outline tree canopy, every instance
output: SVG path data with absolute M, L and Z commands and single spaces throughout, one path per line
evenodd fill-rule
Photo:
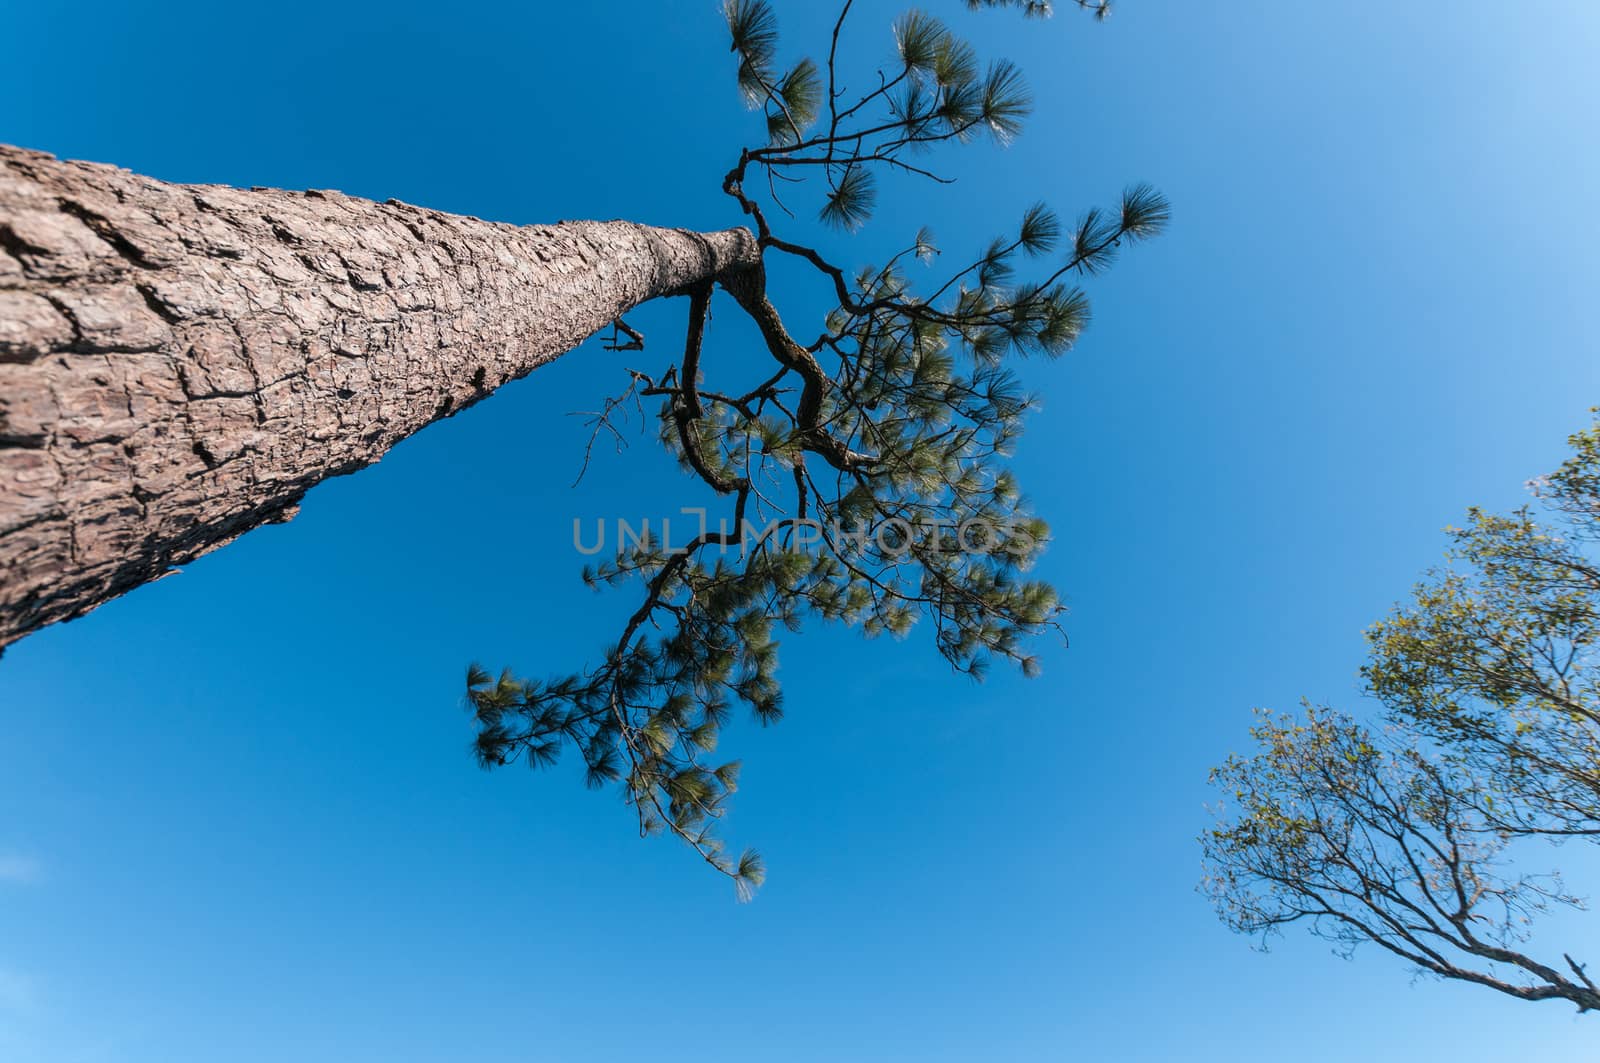
M 1450 563 L 1419 582 L 1410 600 L 1369 630 L 1370 657 L 1361 674 L 1382 711 L 1375 727 L 1325 707 L 1308 707 L 1301 716 L 1263 714 L 1253 732 L 1258 750 L 1215 768 L 1212 781 L 1228 798 L 1220 824 L 1201 838 L 1208 870 L 1205 886 L 1225 923 L 1241 932 L 1265 935 L 1298 921 L 1347 950 L 1371 941 L 1425 972 L 1474 983 L 1526 1000 L 1563 999 L 1585 1010 L 1600 1006 L 1600 993 L 1581 962 L 1565 952 L 1541 957 L 1529 942 L 1541 914 L 1583 904 L 1544 863 L 1550 842 L 1600 839 L 1600 598 L 1600 421 L 1570 438 L 1573 453 L 1554 473 L 1532 483 L 1537 503 L 1503 516 L 1470 509 L 1466 526 L 1451 530 Z
M 808 262 L 837 304 L 814 333 L 797 334 L 768 297 L 763 268 L 721 279 L 720 288 L 759 328 L 770 361 L 741 382 L 705 379 L 701 360 L 712 285 L 687 290 L 688 320 L 682 354 L 661 372 L 629 371 L 628 388 L 605 408 L 656 399 L 660 442 L 688 474 L 722 500 L 722 510 L 686 547 L 644 539 L 584 574 L 594 585 L 637 585 L 643 600 L 597 663 L 540 680 L 470 668 L 466 694 L 477 725 L 476 754 L 486 767 L 552 764 L 568 746 L 580 753 L 591 787 L 621 786 L 645 833 L 671 831 L 732 879 L 744 898 L 764 877 L 757 853 L 730 856 L 713 829 L 738 781 L 738 761 L 716 758 L 719 733 L 736 705 L 769 724 L 783 715 L 775 635 L 813 617 L 858 626 L 866 635 L 905 634 L 919 617 L 931 623 L 936 650 L 957 670 L 977 677 L 995 658 L 1037 671 L 1026 640 L 1056 628 L 1060 596 L 1027 572 L 1050 536 L 1005 464 L 1033 401 L 1011 368 L 1019 356 L 1059 357 L 1089 323 L 1089 302 L 1076 281 L 1108 268 L 1124 245 L 1158 234 L 1169 220 L 1167 203 L 1147 185 L 1133 185 L 1110 209 L 1090 209 L 1069 224 L 1042 203 L 955 268 L 945 268 L 931 229 L 921 228 L 884 260 L 849 270 L 781 231 L 798 224 L 791 204 L 813 195 L 820 224 L 854 231 L 871 216 L 883 177 L 940 181 L 928 151 L 982 136 L 1005 144 L 1018 134 L 1032 102 L 1018 68 L 1003 59 L 986 62 L 942 21 L 912 10 L 894 22 L 889 56 L 864 93 L 846 93 L 836 62 L 853 3 L 843 2 L 822 60 L 782 53 L 774 9 L 764 0 L 728 0 L 724 7 L 739 95 L 761 120 L 761 140 L 740 150 L 721 187 L 753 225 L 761 250 Z M 1017 7 L 1027 16 L 1049 16 L 1049 3 L 967 0 L 967 8 Z M 643 336 L 619 321 L 617 349 L 642 350 Z M 1106 3 L 1077 0 L 1078 7 L 1104 18 Z

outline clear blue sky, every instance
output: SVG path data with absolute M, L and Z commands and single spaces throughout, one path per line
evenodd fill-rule
M 1600 398 L 1593 311 L 1600 280 L 1598 9 L 1588 0 L 1290 3 L 1283 0 L 1127 0 L 1104 26 L 1064 11 L 1048 24 L 923 1 L 1029 73 L 1039 108 L 1020 142 L 948 156 L 955 189 L 908 185 L 855 242 L 827 238 L 837 257 L 866 261 L 927 220 L 951 250 L 973 247 L 1041 196 L 1070 214 L 1144 178 L 1174 201 L 1175 226 L 1092 286 L 1097 322 L 1073 355 L 1028 372 L 1046 398 L 1017 464 L 1059 537 L 1044 566 L 1069 596 L 1071 650 L 1047 649 L 1043 679 L 949 677 L 922 633 L 895 644 L 820 629 L 785 641 L 790 716 L 776 729 L 729 735 L 746 762 L 730 836 L 767 854 L 771 882 L 749 906 L 675 843 L 637 840 L 620 800 L 583 791 L 574 771 L 481 773 L 469 763 L 459 675 L 469 658 L 538 674 L 593 657 L 628 598 L 584 590 L 567 544 L 573 514 L 672 512 L 684 483 L 646 439 L 569 491 L 585 437 L 578 417 L 621 380 L 621 361 L 591 345 L 399 447 L 377 467 L 315 489 L 294 523 L 257 532 L 169 579 L 13 647 L 0 662 L 0 1056 L 19 1063 L 690 1060 L 725 1051 L 760 1060 L 1348 1060 L 1570 1058 L 1594 1042 L 1597 1020 L 1409 977 L 1376 953 L 1348 962 L 1297 936 L 1263 957 L 1221 929 L 1195 888 L 1207 766 L 1243 744 L 1250 708 L 1310 697 L 1354 706 L 1362 632 L 1439 553 L 1442 528 L 1469 503 L 1511 506 Z M 737 222 L 717 183 L 752 124 L 738 105 L 715 3 L 163 3 L 8 4 L 0 14 L 0 139 L 176 180 L 328 188 L 517 222 L 614 216 L 707 229 Z M 894 3 L 862 2 L 852 27 L 863 50 L 885 48 Z M 789 43 L 818 42 L 827 4 L 779 3 Z M 680 303 L 638 316 L 647 334 L 671 335 Z M 1571 944 L 1600 957 L 1600 933 L 1579 922 Z

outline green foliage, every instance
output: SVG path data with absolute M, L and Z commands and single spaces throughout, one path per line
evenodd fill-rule
M 776 18 L 766 0 L 725 0 L 724 13 L 730 30 L 731 50 L 738 54 L 738 86 L 748 105 L 755 106 L 770 95 L 774 81 L 773 62 L 778 38 Z
M 863 166 L 851 166 L 844 169 L 828 192 L 826 201 L 820 211 L 821 219 L 833 226 L 844 229 L 854 229 L 860 227 L 870 216 L 876 197 L 875 181 L 871 172 Z
M 774 113 L 768 114 L 769 140 L 774 144 L 790 144 L 799 142 L 804 133 L 816 121 L 824 89 L 815 62 L 808 58 L 803 58 L 778 81 L 774 91 Z
M 1510 848 L 1533 840 L 1600 839 L 1600 565 L 1591 548 L 1600 536 L 1600 428 L 1600 423 L 1571 437 L 1574 455 L 1534 487 L 1554 523 L 1541 522 L 1529 507 L 1501 517 L 1471 509 L 1466 527 L 1451 530 L 1450 566 L 1428 574 L 1406 602 L 1368 632 L 1371 654 L 1362 673 L 1388 728 L 1377 737 L 1349 719 L 1311 710 L 1302 722 L 1268 718 L 1254 732 L 1260 750 L 1250 758 L 1233 758 L 1213 773 L 1213 782 L 1234 796 L 1230 814 L 1202 840 L 1210 869 L 1207 885 L 1226 923 L 1243 932 L 1265 932 L 1300 919 L 1348 946 L 1370 940 L 1433 973 L 1483 984 L 1523 999 L 1567 999 L 1585 1009 L 1600 1006 L 1600 996 L 1578 963 L 1541 963 L 1513 947 L 1523 939 L 1530 919 L 1553 905 L 1576 905 L 1554 877 L 1514 874 Z
M 1017 241 L 1020 248 L 1030 256 L 1041 256 L 1052 252 L 1058 244 L 1062 229 L 1059 217 L 1040 202 L 1030 207 L 1023 217 Z
M 1025 16 L 1044 18 L 1053 14 L 1053 4 L 1048 0 L 966 0 L 967 7 L 971 10 L 978 10 L 986 8 L 1011 7 L 1021 8 Z M 1110 0 L 1069 0 L 1081 8 L 1092 13 L 1096 19 L 1104 19 L 1109 16 L 1112 6 Z
M 1058 628 L 1059 595 L 1028 572 L 1050 537 L 1004 463 L 1034 402 L 1008 365 L 1013 357 L 1066 352 L 1089 322 L 1088 298 L 1070 279 L 1105 268 L 1123 244 L 1154 236 L 1166 224 L 1167 207 L 1148 187 L 1131 188 L 1116 212 L 1095 213 L 1071 235 L 1043 204 L 1028 208 L 1016 229 L 930 282 L 925 275 L 942 257 L 926 227 L 885 262 L 847 273 L 807 247 L 776 235 L 761 201 L 744 189 L 749 173 L 764 174 L 769 192 L 816 175 L 823 223 L 851 231 L 869 221 L 884 174 L 939 179 L 910 157 L 984 132 L 1001 144 L 1017 134 L 1030 101 L 1018 69 L 1003 60 L 987 64 L 937 19 L 912 11 L 894 22 L 895 55 L 864 95 L 847 102 L 835 66 L 837 40 L 851 5 L 844 3 L 825 67 L 805 56 L 783 64 L 776 18 L 765 0 L 727 0 L 724 6 L 739 91 L 766 122 L 760 144 L 744 148 L 722 186 L 754 224 L 762 253 L 797 256 L 816 269 L 838 298 L 817 339 L 803 347 L 766 296 L 764 267 L 720 278 L 721 289 L 759 326 L 770 360 L 738 389 L 702 379 L 700 357 L 711 287 L 692 291 L 684 356 L 654 376 L 633 370 L 626 398 L 657 399 L 660 444 L 727 508 L 688 545 L 640 541 L 583 573 L 591 586 L 639 585 L 644 600 L 599 662 L 543 682 L 469 669 L 466 694 L 477 725 L 476 755 L 486 768 L 518 760 L 543 768 L 569 750 L 581 757 L 589 786 L 620 786 L 644 833 L 669 832 L 690 844 L 747 898 L 765 875 L 758 855 L 728 856 L 715 831 L 738 780 L 738 761 L 717 758 L 722 730 L 737 709 L 768 725 L 784 715 L 776 636 L 814 620 L 852 625 L 868 636 L 904 636 L 920 621 L 931 624 L 934 646 L 956 670 L 977 677 L 998 659 L 1038 673 L 1028 640 Z M 1048 4 L 1025 4 L 1027 14 L 1048 14 Z M 1019 281 L 1021 266 L 1042 275 Z
M 1007 61 L 1001 61 L 989 66 L 981 86 L 978 109 L 980 118 L 999 142 L 1008 143 L 1021 131 L 1022 121 L 1031 110 L 1032 102 L 1019 69 Z
M 1574 453 L 1554 474 L 1535 483 L 1536 493 L 1556 522 L 1542 523 L 1528 507 L 1502 517 L 1471 508 L 1466 527 L 1452 530 L 1451 568 L 1434 572 L 1414 589 L 1413 600 L 1368 632 L 1372 656 L 1362 675 L 1395 719 L 1453 752 L 1492 784 L 1495 823 L 1513 832 L 1600 833 L 1600 663 L 1595 652 L 1600 630 L 1600 566 L 1591 549 L 1600 531 L 1600 426 L 1570 437 Z

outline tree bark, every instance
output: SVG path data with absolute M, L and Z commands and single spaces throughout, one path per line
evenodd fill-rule
M 263 524 L 289 520 L 309 486 L 374 463 L 393 444 L 562 354 L 634 306 L 756 264 L 758 248 L 744 228 L 705 234 L 614 221 L 519 227 L 327 192 L 173 185 L 105 165 L 58 161 L 48 155 L 0 145 L 0 647 L 46 624 L 71 619 Z

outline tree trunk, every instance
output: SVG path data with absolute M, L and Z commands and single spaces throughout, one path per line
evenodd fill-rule
M 746 229 L 703 234 L 614 221 L 519 227 L 327 192 L 172 185 L 103 165 L 58 161 L 47 155 L 0 145 L 0 647 L 46 624 L 79 615 L 260 525 L 288 520 L 309 486 L 371 464 L 398 441 L 567 351 L 633 306 L 756 263 L 757 247 Z

